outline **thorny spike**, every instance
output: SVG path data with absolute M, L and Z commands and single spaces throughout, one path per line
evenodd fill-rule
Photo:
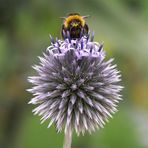
M 90 53 L 92 53 L 93 47 L 92 45 L 90 48 Z
M 70 33 L 71 32 L 67 31 L 67 37 L 69 41 L 70 44 L 71 42 L 71 40 Z
M 81 41 L 81 49 L 83 49 L 83 41 Z
M 79 41 L 80 40 L 76 40 L 76 49 L 78 47 Z
M 103 45 L 102 43 L 99 47 L 98 52 L 100 52 L 102 50 L 103 46 Z
M 83 30 L 84 32 L 83 28 L 80 33 L 80 40 L 82 38 L 83 34 Z
M 51 43 L 54 44 L 55 43 L 53 37 L 50 35 L 49 35 Z
M 93 42 L 94 38 L 94 32 L 93 30 L 90 40 L 90 42 Z
M 64 39 L 66 39 L 67 38 L 66 33 L 64 30 L 62 31 Z
M 90 35 L 90 31 L 89 31 L 86 37 L 87 42 L 88 42 Z
M 59 53 L 62 53 L 59 47 L 58 48 Z

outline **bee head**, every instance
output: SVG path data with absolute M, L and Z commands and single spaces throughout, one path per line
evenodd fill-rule
M 85 24 L 85 20 L 81 17 L 83 16 L 77 15 L 70 15 L 64 19 L 64 25 L 66 29 L 69 25 L 72 27 L 78 27 L 76 26 L 81 25 L 83 27 Z
M 81 16 L 80 14 L 76 13 L 71 13 L 67 16 L 65 17 L 61 17 L 65 20 L 63 20 L 62 35 L 64 38 L 63 31 L 67 32 L 67 30 L 70 34 L 70 37 L 76 39 L 74 38 L 79 38 L 84 35 L 87 34 L 88 34 L 88 26 L 85 21 L 85 18 L 89 17 L 87 16 Z

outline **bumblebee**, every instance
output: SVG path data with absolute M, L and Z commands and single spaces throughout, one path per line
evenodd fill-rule
M 68 14 L 66 17 L 62 17 L 64 20 L 62 27 L 62 36 L 64 39 L 66 35 L 67 37 L 67 33 L 68 33 L 71 39 L 75 39 L 80 38 L 85 35 L 88 35 L 88 30 L 89 30 L 88 26 L 85 21 L 85 18 L 89 17 L 87 16 L 82 16 L 78 13 L 72 13 Z

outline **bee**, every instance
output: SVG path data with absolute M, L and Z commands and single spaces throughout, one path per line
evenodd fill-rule
M 82 16 L 78 13 L 71 13 L 69 14 L 65 17 L 61 17 L 64 19 L 62 27 L 62 32 L 61 30 L 62 36 L 64 39 L 66 34 L 67 36 L 67 32 L 68 33 L 71 39 L 75 39 L 80 38 L 85 35 L 87 36 L 88 34 L 88 30 L 89 30 L 88 26 L 85 21 L 85 17 L 86 18 L 90 16 Z

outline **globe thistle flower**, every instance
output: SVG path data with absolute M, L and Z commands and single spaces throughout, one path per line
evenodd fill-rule
M 120 92 L 123 88 L 118 83 L 121 81 L 120 76 L 121 78 L 120 72 L 116 69 L 116 65 L 112 65 L 113 58 L 105 62 L 105 52 L 103 49 L 103 45 L 93 41 L 94 35 L 90 38 L 89 36 L 83 36 L 79 39 L 72 40 L 69 36 L 65 34 L 65 40 L 59 40 L 57 38 L 55 42 L 51 36 L 51 44 L 44 53 L 42 57 L 39 57 L 40 61 L 39 65 L 32 66 L 37 71 L 37 76 L 33 76 L 28 78 L 29 82 L 33 84 L 32 88 L 28 90 L 34 96 L 29 103 L 32 104 L 39 105 L 32 111 L 36 114 L 41 116 L 42 123 L 47 120 L 50 119 L 49 127 L 54 123 L 58 132 L 60 132 L 64 128 L 66 134 L 68 130 L 74 129 L 78 135 L 81 133 L 85 134 L 85 131 L 91 132 L 98 128 L 102 128 L 109 117 L 112 117 L 112 114 L 118 110 L 116 108 L 121 97 Z

